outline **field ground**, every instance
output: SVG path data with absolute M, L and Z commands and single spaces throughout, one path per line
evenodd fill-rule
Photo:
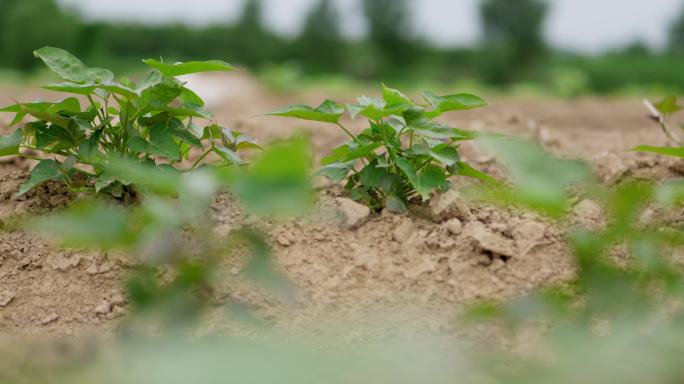
M 456 196 L 445 196 L 430 207 L 416 207 L 411 214 L 402 216 L 386 214 L 372 215 L 358 230 L 342 229 L 335 214 L 340 187 L 319 182 L 322 209 L 310 218 L 277 222 L 246 217 L 228 196 L 219 197 L 212 214 L 218 230 L 227 233 L 245 221 L 268 234 L 279 267 L 298 289 L 295 304 L 282 302 L 242 282 L 240 262 L 227 261 L 219 273 L 214 306 L 203 321 L 205 330 L 246 331 L 225 316 L 231 310 L 225 304 L 232 299 L 242 301 L 278 329 L 312 334 L 341 325 L 357 324 L 358 333 L 344 335 L 351 339 L 369 335 L 415 334 L 424 332 L 453 335 L 457 331 L 454 320 L 464 305 L 482 299 L 512 298 L 542 286 L 570 280 L 575 270 L 563 240 L 564 228 L 531 215 L 463 201 Z M 120 255 L 55 249 L 43 239 L 25 232 L 0 233 L 0 335 L 44 337 L 93 334 L 107 337 L 115 331 L 128 310 L 121 286 L 134 260 Z M 446 118 L 449 123 L 464 129 L 504 132 L 534 139 L 556 155 L 588 160 L 602 179 L 609 184 L 627 175 L 665 180 L 684 173 L 678 162 L 628 151 L 638 144 L 664 145 L 663 134 L 648 120 L 640 99 L 529 100 L 504 98 L 491 100 L 491 107 L 471 112 L 455 113 Z M 234 75 L 193 78 L 191 85 L 208 101 L 220 124 L 246 132 L 264 143 L 300 131 L 310 133 L 317 158 L 345 140 L 345 136 L 336 127 L 302 123 L 259 115 L 283 105 L 297 103 L 318 104 L 324 97 L 323 93 L 283 94 L 268 92 L 246 75 Z M 14 197 L 30 164 L 24 161 L 4 160 L 0 165 L 0 217 L 28 213 L 44 213 L 64 205 L 71 197 L 63 186 L 51 183 L 20 199 Z M 7 88 L 0 90 L 0 105 L 11 104 L 13 98 L 24 101 L 55 96 L 32 89 Z M 574 220 L 591 224 L 600 221 L 601 209 L 589 201 L 582 201 L 574 208 Z M 493 160 L 467 143 L 462 153 L 478 167 L 498 174 Z M 11 116 L 0 116 L 0 125 L 6 125 Z M 343 101 L 352 95 L 338 95 Z

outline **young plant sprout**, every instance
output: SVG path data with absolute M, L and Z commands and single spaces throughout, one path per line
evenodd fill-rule
M 0 137 L 0 156 L 17 156 L 40 161 L 32 170 L 29 180 L 20 188 L 19 195 L 23 194 L 49 180 L 61 180 L 71 187 L 88 188 L 118 196 L 132 185 L 129 181 L 107 171 L 107 164 L 113 157 L 130 159 L 143 163 L 158 165 L 175 171 L 181 162 L 188 160 L 192 149 L 202 153 L 190 168 L 197 168 L 209 154 L 214 153 L 222 160 L 221 165 L 236 165 L 241 163 L 237 150 L 257 147 L 252 139 L 239 133 L 230 131 L 211 122 L 203 126 L 199 125 L 200 121 L 212 121 L 214 116 L 204 109 L 204 101 L 175 76 L 211 71 L 230 71 L 234 69 L 230 64 L 220 61 L 191 62 L 170 64 L 150 59 L 143 62 L 153 70 L 136 83 L 124 78 L 116 79 L 112 71 L 87 66 L 71 54 L 58 48 L 44 47 L 34 52 L 35 56 L 43 61 L 63 82 L 44 86 L 47 90 L 78 95 L 56 102 L 19 103 L 0 109 L 0 112 L 16 113 L 11 125 L 18 125 L 28 116 L 34 117 L 32 121 L 17 129 L 10 135 Z
M 643 101 L 650 113 L 650 118 L 659 124 L 660 127 L 669 140 L 674 146 L 661 147 L 644 145 L 634 148 L 634 151 L 654 153 L 673 157 L 684 158 L 684 149 L 682 140 L 671 126 L 671 119 L 674 114 L 684 109 L 679 103 L 676 96 L 668 96 L 656 105 L 647 100 Z
M 406 212 L 408 202 L 415 199 L 429 200 L 435 191 L 448 189 L 450 185 L 448 178 L 454 175 L 463 175 L 490 181 L 488 176 L 477 171 L 461 160 L 459 153 L 459 143 L 475 138 L 475 133 L 449 127 L 433 120 L 446 112 L 479 108 L 488 105 L 482 98 L 469 94 L 438 96 L 430 92 L 423 92 L 424 103 L 417 103 L 401 92 L 382 85 L 383 99 L 377 99 L 364 96 L 360 97 L 355 104 L 347 104 L 346 109 L 353 119 L 360 115 L 368 119 L 369 127 L 356 136 L 339 121 L 345 112 L 345 106 L 328 99 L 316 108 L 302 105 L 289 106 L 270 113 L 274 115 L 335 124 L 349 136 L 350 141 L 335 149 L 322 162 L 324 167 L 318 172 L 337 183 L 347 178 L 346 188 L 354 199 L 365 203 L 377 210 L 385 208 L 397 212 Z

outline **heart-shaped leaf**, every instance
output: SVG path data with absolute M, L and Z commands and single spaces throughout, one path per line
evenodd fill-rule
M 231 71 L 237 69 L 227 62 L 217 60 L 203 61 L 179 62 L 170 64 L 152 59 L 147 59 L 142 62 L 159 71 L 164 75 L 173 77 L 190 74 L 206 72 L 221 71 Z
M 34 51 L 34 55 L 42 60 L 50 69 L 64 80 L 75 83 L 104 83 L 112 81 L 114 77 L 113 73 L 105 69 L 93 68 L 88 67 L 76 57 L 64 50 L 52 47 L 45 47 Z
M 22 196 L 31 190 L 50 180 L 61 179 L 62 175 L 60 171 L 59 164 L 53 160 L 42 160 L 39 164 L 35 166 L 31 172 L 29 179 L 23 184 L 21 186 L 18 193 L 18 196 Z
M 335 102 L 330 100 L 325 100 L 319 107 L 315 108 L 304 105 L 294 105 L 282 108 L 268 114 L 274 116 L 292 117 L 304 120 L 324 122 L 336 124 L 344 112 L 344 108 Z
M 465 93 L 453 95 L 439 96 L 431 92 L 425 91 L 427 92 L 423 92 L 423 96 L 428 103 L 435 109 L 443 113 L 445 112 L 463 110 L 467 110 L 484 107 L 488 105 L 486 101 L 479 97 L 474 95 Z

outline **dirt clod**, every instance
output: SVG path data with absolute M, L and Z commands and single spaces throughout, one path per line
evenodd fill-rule
M 516 256 L 516 248 L 512 240 L 495 233 L 488 229 L 486 225 L 478 221 L 473 221 L 475 222 L 468 223 L 463 230 L 463 234 L 474 241 L 481 250 L 498 256 L 502 256 L 512 258 Z
M 52 268 L 57 271 L 63 272 L 68 270 L 79 266 L 83 258 L 79 255 L 68 257 L 64 255 L 59 255 L 52 259 Z
M 346 198 L 336 198 L 335 200 L 337 207 L 337 211 L 341 220 L 342 220 L 341 225 L 347 229 L 357 229 L 367 222 L 370 216 L 371 212 L 369 208 L 354 201 Z
M 115 292 L 111 295 L 111 301 L 112 305 L 118 306 L 122 306 L 125 305 L 125 301 L 126 302 L 124 297 L 121 293 Z
M 444 224 L 444 226 L 448 231 L 451 235 L 457 236 L 461 234 L 463 230 L 463 225 L 462 223 L 459 219 L 455 218 L 448 221 Z
M 15 297 L 15 293 L 11 291 L 7 290 L 6 290 L 0 293 L 0 308 L 3 308 L 7 306 L 13 301 Z
M 442 222 L 451 218 L 457 218 L 463 221 L 468 221 L 471 213 L 459 191 L 453 190 L 449 190 L 449 191 L 439 194 L 432 199 L 430 203 L 430 214 L 433 221 L 438 222 Z
M 98 315 L 105 315 L 111 312 L 112 310 L 112 303 L 106 300 L 103 300 L 99 305 L 94 308 L 94 313 Z
M 622 179 L 630 170 L 630 168 L 624 160 L 616 154 L 612 152 L 604 151 L 593 159 L 594 170 L 599 178 L 605 183 L 611 185 L 616 183 Z
M 520 222 L 516 222 L 512 231 L 512 232 L 519 255 L 526 255 L 532 247 L 533 247 L 543 240 L 546 235 L 546 226 L 542 223 L 530 220 L 523 220 Z
M 60 317 L 56 313 L 52 313 L 40 320 L 39 324 L 43 326 L 45 326 L 53 323 L 57 321 Z
M 409 241 L 415 231 L 415 227 L 413 223 L 409 220 L 405 220 L 394 230 L 392 234 L 393 240 L 398 243 L 403 244 Z
M 584 199 L 574 207 L 572 211 L 573 215 L 573 221 L 575 224 L 590 228 L 593 228 L 600 224 L 603 212 L 601 206 L 597 202 L 588 199 Z
M 278 237 L 276 240 L 279 245 L 283 247 L 290 247 L 292 244 L 290 240 L 286 237 L 283 235 L 279 236 Z

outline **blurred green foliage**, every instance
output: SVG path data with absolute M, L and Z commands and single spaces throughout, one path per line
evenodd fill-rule
M 68 14 L 61 10 L 53 0 L 0 0 L 0 65 L 17 69 L 31 69 L 37 65 L 33 56 L 33 50 L 47 45 L 61 47 L 67 50 L 75 50 L 81 43 L 80 39 L 83 35 L 83 30 L 79 20 L 74 16 Z
M 483 23 L 485 44 L 485 55 L 489 55 L 490 59 L 486 61 L 485 79 L 495 83 L 506 83 L 532 69 L 544 55 L 547 50 L 543 35 L 543 24 L 548 8 L 547 3 L 542 0 L 485 0 L 481 3 L 480 10 L 481 18 Z
M 323 332 L 321 339 L 310 339 L 297 332 L 291 338 L 257 323 L 245 339 L 226 338 L 216 334 L 183 336 L 157 330 L 153 339 L 142 334 L 122 338 L 99 354 L 89 352 L 88 359 L 79 364 L 66 360 L 60 365 L 37 366 L 22 365 L 14 376 L 0 370 L 0 377 L 9 382 L 102 383 L 183 383 L 187 382 L 312 383 L 342 383 L 361 382 L 384 383 L 601 383 L 679 383 L 684 377 L 681 367 L 684 357 L 684 311 L 680 302 L 684 294 L 683 273 L 677 253 L 684 245 L 681 221 L 656 218 L 651 222 L 640 219 L 647 208 L 660 207 L 672 212 L 684 201 L 684 184 L 680 181 L 662 184 L 628 181 L 611 188 L 600 185 L 580 190 L 570 188 L 588 181 L 586 167 L 576 162 L 555 159 L 533 145 L 516 139 L 494 136 L 482 140 L 486 148 L 498 155 L 512 176 L 509 192 L 489 194 L 503 201 L 523 202 L 529 209 L 548 214 L 550 201 L 560 210 L 551 212 L 557 217 L 569 217 L 568 200 L 590 196 L 602 206 L 606 224 L 596 228 L 567 228 L 569 250 L 574 254 L 578 270 L 574 280 L 562 286 L 547 288 L 505 303 L 487 303 L 470 312 L 470 321 L 477 320 L 475 333 L 485 337 L 474 343 L 468 338 L 394 333 L 361 343 L 348 342 L 348 334 L 356 331 L 352 324 L 345 324 L 345 342 L 338 345 L 334 335 Z M 141 267 L 128 286 L 129 297 L 139 310 L 163 310 L 172 327 L 197 314 L 209 304 L 214 259 L 186 258 L 178 260 L 162 259 L 157 263 L 173 263 L 177 271 L 171 281 L 163 281 L 154 266 Z M 277 291 L 290 289 L 271 268 L 267 244 L 253 231 L 241 230 L 234 237 L 251 248 L 254 257 L 245 272 L 248 278 Z M 67 237 L 73 230 L 98 236 L 102 231 L 84 222 L 101 215 L 121 215 L 98 208 L 88 212 L 77 206 L 66 213 L 40 220 Z M 265 155 L 277 157 L 304 149 L 296 139 Z M 269 174 L 279 176 L 282 170 L 270 160 L 263 160 L 269 167 L 256 166 L 253 171 L 262 177 Z M 192 222 L 177 215 L 176 208 L 169 206 L 167 215 L 179 228 Z M 233 253 L 237 243 L 219 243 L 214 248 Z M 148 202 L 132 210 L 165 211 Z M 230 178 L 217 177 L 217 183 L 230 187 Z M 165 248 L 178 255 L 193 249 Z M 199 183 L 179 181 L 180 190 Z M 159 228 L 159 223 L 143 221 L 148 228 Z M 506 339 L 512 342 L 513 348 L 501 348 Z M 299 180 L 298 172 L 283 172 Z M 517 160 L 515 153 L 531 152 Z M 213 254 L 202 247 L 203 257 Z M 210 188 L 206 194 L 213 195 L 217 189 Z M 529 352 L 517 350 L 521 343 Z M 85 221 L 72 227 L 76 219 Z M 204 218 L 199 209 L 195 217 Z M 134 237 L 145 231 L 133 231 Z
M 308 71 L 321 72 L 338 72 L 345 69 L 346 42 L 343 37 L 339 24 L 339 14 L 332 0 L 320 0 L 307 16 L 304 25 L 303 31 L 293 44 L 293 50 L 296 57 L 300 59 Z
M 322 75 L 341 75 L 363 80 L 383 80 L 395 83 L 450 82 L 469 79 L 496 86 L 508 86 L 514 83 L 526 83 L 562 96 L 573 96 L 591 92 L 607 93 L 634 88 L 657 88 L 684 89 L 684 78 L 678 75 L 684 61 L 680 22 L 675 23 L 670 32 L 670 49 L 665 53 L 653 53 L 637 42 L 622 50 L 595 56 L 585 56 L 555 51 L 545 45 L 542 26 L 552 3 L 539 0 L 481 0 L 481 15 L 484 39 L 481 46 L 456 48 L 436 47 L 418 36 L 413 29 L 413 9 L 417 4 L 409 0 L 363 0 L 360 9 L 368 27 L 367 37 L 358 41 L 346 39 L 340 26 L 341 15 L 333 0 L 318 0 L 310 9 L 300 33 L 292 38 L 274 33 L 263 21 L 264 2 L 260 0 L 245 1 L 243 11 L 236 21 L 200 27 L 177 24 L 152 25 L 85 21 L 52 0 L 0 0 L 0 69 L 28 71 L 36 68 L 31 53 L 36 48 L 47 45 L 65 48 L 93 65 L 124 71 L 137 70 L 138 57 L 162 57 L 166 60 L 200 60 L 215 58 L 273 74 L 273 68 L 286 67 L 306 77 L 318 78 Z
M 364 14 L 367 21 L 369 30 L 367 40 L 370 47 L 375 55 L 374 59 L 376 75 L 387 76 L 387 72 L 396 72 L 410 68 L 419 60 L 419 46 L 411 30 L 411 18 L 412 14 L 409 8 L 410 2 L 406 0 L 362 0 Z

